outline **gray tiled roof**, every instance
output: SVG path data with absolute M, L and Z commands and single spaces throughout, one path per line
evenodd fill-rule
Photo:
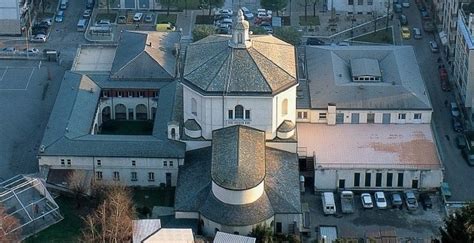
M 278 132 L 289 132 L 295 129 L 296 127 L 294 123 L 290 120 L 284 120 L 281 124 L 277 129 Z
M 316 109 L 327 108 L 328 103 L 335 103 L 338 109 L 421 109 L 428 110 L 432 109 L 424 83 L 419 70 L 417 61 L 412 47 L 408 46 L 350 46 L 346 47 L 318 46 L 307 46 L 306 51 L 306 59 L 307 63 L 309 95 L 311 102 L 311 107 Z M 350 66 L 350 61 L 358 58 L 368 58 L 378 60 L 382 74 L 382 82 L 352 82 Z M 306 108 L 304 102 L 297 102 L 298 108 Z
M 275 214 L 297 214 L 301 213 L 301 205 L 299 189 L 299 176 L 297 155 L 288 152 L 266 147 L 266 165 L 265 188 L 264 194 L 255 202 L 244 205 L 229 205 L 221 202 L 212 194 L 211 187 L 211 170 L 212 150 L 210 146 L 202 149 L 193 150 L 186 153 L 185 164 L 180 169 L 175 196 L 175 210 L 179 212 L 199 212 L 205 217 L 222 224 L 229 225 L 249 225 L 257 223 Z
M 193 131 L 197 131 L 202 129 L 200 125 L 199 125 L 195 119 L 189 119 L 184 123 L 184 127 L 189 130 Z
M 381 76 L 380 68 L 378 62 L 379 61 L 375 59 L 365 58 L 356 58 L 350 60 L 351 72 L 352 76 Z
M 212 167 L 211 172 L 213 181 L 217 184 L 225 188 L 235 190 L 240 190 L 252 188 L 261 183 L 265 176 L 265 133 L 261 131 L 245 126 L 232 126 L 213 131 L 212 152 Z
M 114 79 L 171 79 L 176 77 L 176 57 L 173 53 L 180 39 L 180 32 L 130 31 L 126 31 L 121 34 L 118 46 L 112 66 L 111 74 Z
M 200 92 L 212 95 L 220 95 L 224 91 L 232 95 L 246 94 L 277 93 L 290 87 L 297 83 L 296 76 L 296 68 L 295 51 L 293 46 L 274 37 L 270 36 L 255 36 L 251 37 L 252 44 L 250 48 L 246 49 L 235 49 L 228 46 L 230 36 L 217 35 L 213 35 L 191 44 L 187 48 L 186 58 L 184 72 L 184 82 L 189 85 L 195 88 Z
M 185 144 L 176 141 L 168 140 L 166 136 L 166 119 L 170 118 L 171 112 L 166 112 L 164 108 L 172 110 L 173 103 L 166 105 L 159 105 L 157 113 L 161 115 L 160 119 L 164 119 L 165 126 L 154 125 L 153 136 L 90 135 L 90 133 L 99 100 L 100 88 L 97 84 L 86 76 L 76 73 L 70 72 L 66 72 L 62 81 L 42 142 L 42 144 L 46 149 L 38 155 L 65 156 L 99 156 L 122 157 L 142 157 L 165 158 L 175 157 L 184 158 Z M 159 103 L 174 99 L 174 92 L 170 92 L 176 89 L 176 82 L 172 82 L 165 86 L 168 90 L 160 95 Z

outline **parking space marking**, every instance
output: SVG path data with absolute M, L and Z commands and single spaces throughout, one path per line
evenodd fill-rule
M 8 70 L 21 69 L 31 69 L 31 71 L 28 77 L 26 84 L 23 88 L 0 88 L 0 91 L 25 91 L 27 90 L 33 76 L 34 72 L 37 68 L 35 67 L 13 67 L 7 66 L 6 65 L 5 70 L 2 75 L 0 81 L 3 81 L 4 77 Z
M 26 85 L 25 89 L 26 91 L 28 87 L 31 80 L 33 74 L 35 70 L 35 68 L 32 68 L 31 72 L 28 79 L 27 85 Z
M 0 82 L 4 80 L 3 79 L 8 69 L 8 67 L 6 67 L 0 79 Z

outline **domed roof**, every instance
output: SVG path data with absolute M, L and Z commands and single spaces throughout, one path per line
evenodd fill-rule
M 256 129 L 240 125 L 220 129 L 213 132 L 212 151 L 212 166 L 211 170 L 212 180 L 218 185 L 227 189 L 234 190 L 243 190 L 252 188 L 260 184 L 265 177 L 265 133 Z
M 224 92 L 228 95 L 261 95 L 262 93 L 273 94 L 283 91 L 297 84 L 295 51 L 293 46 L 270 35 L 258 36 L 250 36 L 251 45 L 247 48 L 234 48 L 229 45 L 232 36 L 226 35 L 213 35 L 191 44 L 187 48 L 184 72 L 184 83 L 191 87 L 197 91 L 206 95 L 220 95 Z

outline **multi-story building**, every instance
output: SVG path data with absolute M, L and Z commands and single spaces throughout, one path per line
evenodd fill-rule
M 0 35 L 21 35 L 21 28 L 25 21 L 25 15 L 29 9 L 29 8 L 33 6 L 32 4 L 28 4 L 28 1 L 22 0 L 4 0 L 0 2 Z
M 376 14 L 377 16 L 381 16 L 385 14 L 389 11 L 391 12 L 392 6 L 392 0 L 327 0 L 327 10 L 330 11 L 333 9 L 336 11 L 345 12 L 350 15 L 354 14 L 370 14 L 368 15 Z
M 408 188 L 431 189 L 439 187 L 443 179 L 442 167 L 438 155 L 430 125 L 432 109 L 424 83 L 419 70 L 413 48 L 406 46 L 352 46 L 348 47 L 306 47 L 306 67 L 308 80 L 300 83 L 297 102 L 298 151 L 300 158 L 308 160 L 306 167 L 314 170 L 314 186 L 316 190 L 353 189 L 404 189 Z
M 455 48 L 456 50 L 456 55 L 453 64 L 453 80 L 458 92 L 456 93 L 464 115 L 464 117 L 472 127 L 472 123 L 474 120 L 473 112 L 472 110 L 474 103 L 473 97 L 474 93 L 474 77 L 472 73 L 474 69 L 474 22 L 474 15 L 468 11 L 461 10 L 459 12 L 459 17 L 457 20 L 457 39 Z

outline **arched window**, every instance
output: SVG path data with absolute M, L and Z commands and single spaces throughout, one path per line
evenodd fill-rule
M 243 119 L 244 117 L 244 111 L 243 106 L 239 105 L 235 106 L 235 119 Z
M 197 103 L 195 99 L 193 97 L 191 100 L 191 113 L 196 116 L 197 116 Z
M 171 131 L 171 135 L 172 139 L 176 139 L 176 132 L 175 128 L 172 128 Z
M 284 99 L 282 103 L 282 115 L 287 115 L 288 113 L 288 99 Z
M 148 118 L 148 114 L 147 107 L 143 104 L 138 104 L 135 109 L 136 115 L 136 119 L 139 120 L 147 120 Z

